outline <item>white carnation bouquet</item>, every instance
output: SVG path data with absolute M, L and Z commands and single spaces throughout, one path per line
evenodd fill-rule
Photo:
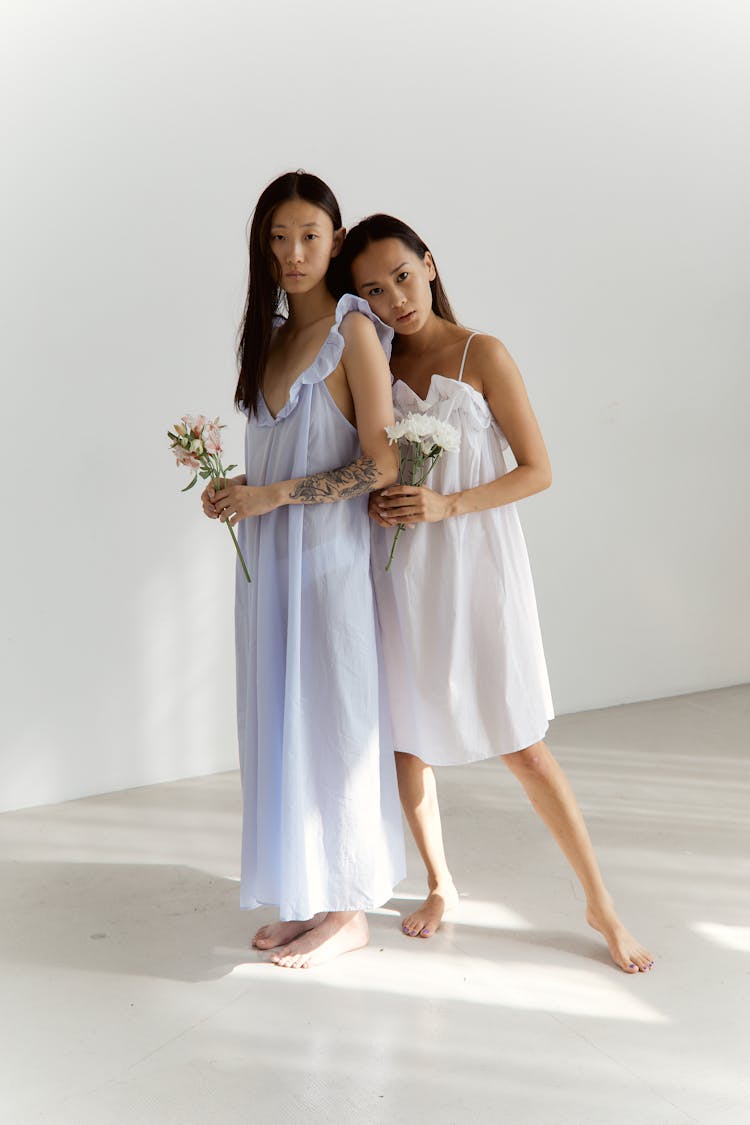
M 393 425 L 385 428 L 390 444 L 397 443 L 399 452 L 399 483 L 419 487 L 423 486 L 429 474 L 443 453 L 457 451 L 460 446 L 459 432 L 452 424 L 426 413 L 410 413 Z M 386 571 L 390 570 L 398 540 L 406 525 L 400 522 L 395 533 Z

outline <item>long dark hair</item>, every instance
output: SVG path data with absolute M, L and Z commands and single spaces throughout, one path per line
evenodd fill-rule
M 279 284 L 277 264 L 270 247 L 269 233 L 274 210 L 283 203 L 296 198 L 315 205 L 328 214 L 336 231 L 342 227 L 340 208 L 332 190 L 317 176 L 300 170 L 281 175 L 264 189 L 254 210 L 249 239 L 249 266 L 248 289 L 243 317 L 238 333 L 237 353 L 238 379 L 234 399 L 236 406 L 252 415 L 255 411 L 268 355 L 274 316 L 285 312 L 285 295 Z M 333 295 L 337 286 L 333 281 L 333 260 L 325 280 Z
M 370 244 L 392 238 L 398 239 L 420 259 L 424 259 L 426 253 L 431 253 L 428 247 L 413 229 L 401 220 L 386 214 L 374 214 L 362 220 L 349 231 L 338 259 L 338 271 L 335 280 L 341 292 L 355 292 L 351 270 L 353 262 Z M 430 284 L 432 295 L 432 310 L 439 317 L 454 324 L 458 323 L 442 284 L 436 265 L 435 267 L 436 277 Z

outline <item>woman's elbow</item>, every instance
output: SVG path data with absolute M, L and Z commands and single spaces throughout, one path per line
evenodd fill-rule
M 379 478 L 378 488 L 385 488 L 398 482 L 398 464 L 397 460 L 387 459 L 378 464 Z
M 533 494 L 539 493 L 549 488 L 552 483 L 552 474 L 551 467 L 548 462 L 544 464 L 529 464 L 527 467 L 529 474 L 528 480 Z
M 539 483 L 538 490 L 541 492 L 550 488 L 553 480 L 551 466 L 548 465 L 540 471 L 539 478 Z

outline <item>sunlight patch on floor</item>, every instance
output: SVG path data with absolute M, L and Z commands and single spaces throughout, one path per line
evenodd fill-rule
M 452 924 L 464 925 L 501 930 L 533 930 L 533 925 L 519 914 L 501 903 L 478 899 L 461 899 L 457 908 L 445 916 L 446 920 Z
M 707 922 L 695 922 L 691 927 L 693 931 L 722 948 L 742 952 L 750 952 L 750 927 L 744 926 L 727 925 Z
M 259 973 L 278 972 L 281 983 L 301 985 L 308 980 L 318 985 L 353 991 L 379 992 L 434 1001 L 462 1001 L 470 1004 L 657 1024 L 667 1023 L 669 1019 L 632 992 L 641 982 L 632 978 L 622 984 L 599 973 L 529 962 L 506 962 L 499 964 L 471 961 L 456 953 L 441 954 L 433 951 L 421 960 L 412 954 L 388 949 L 386 957 L 371 947 L 367 952 L 340 959 L 328 966 L 309 970 L 283 970 L 258 961 L 237 965 L 229 975 L 235 979 L 256 979 Z
M 532 924 L 514 911 L 500 903 L 478 899 L 462 898 L 456 908 L 445 914 L 446 923 L 499 930 L 533 930 Z M 378 909 L 368 911 L 368 915 L 376 915 L 397 917 L 403 912 L 386 905 Z M 423 895 L 399 894 L 396 896 L 400 901 L 418 904 L 425 900 Z M 410 910 L 404 910 L 405 917 Z

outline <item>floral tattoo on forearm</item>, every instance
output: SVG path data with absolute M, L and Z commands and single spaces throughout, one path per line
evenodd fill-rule
M 290 494 L 291 500 L 298 500 L 305 505 L 353 498 L 373 491 L 378 485 L 379 474 L 376 463 L 372 458 L 363 456 L 348 465 L 333 470 L 318 472 L 298 482 Z

